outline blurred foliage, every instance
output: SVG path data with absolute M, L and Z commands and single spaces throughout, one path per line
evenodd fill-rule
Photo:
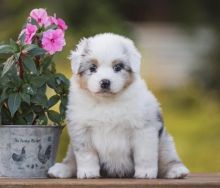
M 67 0 L 63 1 L 55 0 L 31 0 L 27 1 L 23 0 L 0 0 L 0 41 L 10 38 L 16 39 L 25 18 L 31 9 L 39 7 L 46 8 L 51 15 L 54 11 L 66 21 L 69 26 L 66 36 L 67 44 L 63 52 L 57 55 L 55 60 L 58 65 L 58 71 L 65 73 L 69 78 L 72 74 L 70 68 L 69 62 L 66 58 L 69 54 L 70 49 L 72 49 L 81 37 L 93 35 L 102 32 L 113 32 L 128 36 L 134 39 L 131 22 L 165 22 L 177 24 L 190 32 L 198 26 L 204 25 L 213 29 L 218 37 L 216 41 L 215 49 L 204 60 L 204 65 L 197 74 L 194 84 L 173 90 L 157 91 L 152 88 L 161 102 L 164 114 L 166 125 L 176 141 L 177 148 L 181 157 L 191 171 L 196 172 L 200 171 L 205 172 L 216 171 L 220 171 L 220 152 L 219 148 L 220 142 L 219 136 L 220 132 L 220 121 L 219 117 L 220 111 L 219 99 L 220 89 L 219 78 L 220 66 L 220 54 L 219 56 L 220 38 L 220 0 L 178 0 L 116 0 Z M 68 141 L 66 134 L 66 128 L 62 136 L 58 158 L 59 162 L 64 157 Z

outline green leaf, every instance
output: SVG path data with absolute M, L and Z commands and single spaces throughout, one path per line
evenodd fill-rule
M 21 53 L 19 52 L 17 53 L 15 53 L 14 56 L 15 60 L 18 61 Z
M 41 27 L 40 26 L 37 21 L 33 18 L 31 18 L 31 24 L 36 25 L 37 27 Z
M 48 110 L 47 114 L 50 120 L 58 124 L 60 124 L 61 119 L 60 114 L 53 110 Z
M 37 119 L 36 122 L 37 125 L 47 125 L 48 121 L 47 116 L 46 117 L 45 113 L 41 113 Z
M 26 114 L 24 118 L 26 121 L 27 125 L 31 125 L 33 122 L 34 115 L 33 112 L 29 112 L 31 113 Z
M 15 118 L 14 123 L 14 124 L 19 125 L 26 125 L 26 122 L 24 118 L 20 117 L 15 117 L 14 120 Z
M 56 86 L 54 89 L 57 94 L 62 94 L 63 93 L 63 89 L 62 86 Z
M 28 52 L 31 56 L 36 56 L 43 55 L 47 52 L 43 49 L 38 47 L 39 48 L 34 48 Z
M 23 92 L 25 93 L 33 96 L 34 95 L 37 93 L 36 88 L 32 86 L 29 84 L 24 84 L 22 87 Z
M 3 71 L 2 72 L 2 76 L 1 74 L 2 78 L 10 69 L 14 64 L 15 63 L 15 59 L 14 56 L 11 56 L 11 58 L 10 56 L 4 64 Z
M 37 77 L 33 77 L 32 81 L 31 79 L 31 84 L 36 87 L 38 88 L 39 87 L 43 86 L 46 82 L 47 81 L 45 77 L 43 76 L 39 76 Z
M 56 73 L 56 78 L 57 78 L 63 82 L 64 83 L 68 85 L 69 84 L 69 80 L 62 74 L 58 73 L 57 75 Z
M 33 105 L 35 106 L 32 106 L 34 112 L 38 114 L 42 113 L 43 111 L 44 113 L 44 108 L 42 106 L 38 105 Z
M 19 51 L 19 47 L 17 43 L 15 43 L 17 42 L 12 39 L 10 39 L 10 44 L 12 48 L 13 48 L 15 52 L 18 52 Z
M 51 108 L 53 106 L 58 102 L 60 98 L 59 95 L 54 95 L 48 100 L 47 107 L 47 108 Z
M 10 125 L 12 123 L 11 120 L 11 116 L 9 111 L 8 108 L 6 108 L 3 104 L 2 109 L 2 113 L 1 111 L 2 119 L 2 124 L 5 125 Z
M 62 117 L 62 121 L 63 120 L 65 119 L 65 115 L 67 106 L 67 96 L 63 96 L 61 100 L 61 102 L 59 108 L 60 113 Z
M 5 44 L 3 45 L 1 45 L 0 48 L 0 54 L 12 54 L 16 51 L 15 50 L 11 45 Z
M 31 98 L 31 102 L 35 104 L 40 105 L 46 108 L 47 106 L 47 102 L 48 100 L 46 95 L 45 94 L 41 95 L 38 94 L 32 97 Z
M 37 92 L 39 95 L 44 95 L 46 93 L 47 89 L 47 88 L 46 84 L 44 84 L 40 87 L 38 87 Z
M 19 37 L 18 40 L 22 43 L 20 44 L 24 44 L 25 38 L 25 32 L 23 32 Z
M 42 64 L 44 71 L 46 69 L 53 63 L 52 58 L 50 55 L 49 57 L 47 57 L 45 58 L 43 63 Z
M 37 69 L 34 61 L 33 58 L 30 57 L 30 56 L 27 56 L 23 57 L 23 62 L 26 69 L 27 69 L 34 74 L 37 74 Z
M 47 85 L 51 88 L 53 89 L 56 88 L 56 81 L 54 76 L 52 74 L 49 78 L 48 82 L 47 80 Z
M 22 114 L 23 118 L 24 117 L 28 114 L 32 112 L 33 110 L 31 106 L 32 105 L 27 104 L 29 103 L 21 102 L 20 108 L 19 109 Z
M 19 93 L 21 97 L 22 100 L 28 104 L 30 104 L 30 95 L 29 95 L 25 93 Z
M 23 54 L 24 53 L 30 52 L 29 51 L 34 49 L 35 48 L 39 48 L 38 45 L 34 44 L 27 44 L 26 46 L 25 44 L 22 50 Z
M 7 88 L 4 88 L 1 94 L 0 101 L 0 106 L 2 102 L 3 103 L 6 98 L 7 100 L 7 96 L 8 97 L 6 92 Z
M 61 115 L 64 116 L 66 111 L 66 106 L 65 106 L 61 103 L 60 102 L 59 110 Z
M 67 98 L 66 96 L 61 99 L 61 103 L 65 106 L 67 106 L 67 101 L 68 103 Z
M 21 102 L 21 98 L 19 94 L 20 93 L 13 93 L 9 95 L 8 102 L 8 106 L 12 117 L 13 117 L 15 113 L 18 109 L 20 106 Z

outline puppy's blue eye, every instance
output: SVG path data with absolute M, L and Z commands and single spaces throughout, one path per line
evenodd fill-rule
M 89 72 L 96 72 L 97 68 L 98 67 L 94 64 L 92 64 L 92 65 L 89 70 L 91 71 Z
M 115 64 L 113 67 L 113 69 L 116 73 L 117 72 L 121 71 L 124 67 L 124 64 L 122 63 L 117 63 L 119 64 Z

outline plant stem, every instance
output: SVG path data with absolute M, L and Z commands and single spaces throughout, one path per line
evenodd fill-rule
M 36 56 L 35 60 L 36 58 L 36 62 L 39 69 L 40 63 L 40 56 Z
M 21 79 L 23 79 L 24 73 L 24 69 L 21 58 L 19 57 L 18 61 L 19 69 L 19 75 Z

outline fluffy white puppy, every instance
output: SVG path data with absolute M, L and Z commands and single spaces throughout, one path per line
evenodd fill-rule
M 141 56 L 131 40 L 122 36 L 109 33 L 94 36 L 87 39 L 82 39 L 78 45 L 76 50 L 72 52 L 70 57 L 73 71 L 75 75 L 71 79 L 67 115 L 69 135 L 71 139 L 66 157 L 62 163 L 57 163 L 49 169 L 48 173 L 51 177 L 62 178 L 68 178 L 76 176 L 79 178 L 96 178 L 101 176 L 108 177 L 126 177 L 145 178 L 149 179 L 158 177 L 165 178 L 183 178 L 189 173 L 188 169 L 183 165 L 178 156 L 172 139 L 165 129 L 164 126 L 159 104 L 154 96 L 147 88 L 139 73 L 140 67 Z

